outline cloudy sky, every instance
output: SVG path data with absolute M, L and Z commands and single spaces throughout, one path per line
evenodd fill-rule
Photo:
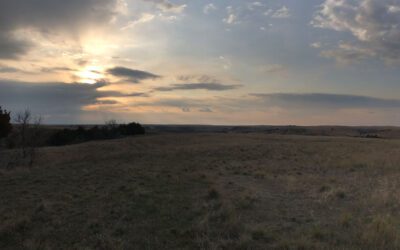
M 101 123 L 109 119 L 116 119 L 121 122 L 136 121 L 143 123 L 184 124 L 286 124 L 309 125 L 331 124 L 354 125 L 400 125 L 400 0 L 263 0 L 255 1 L 233 0 L 0 0 L 0 105 L 15 113 L 26 108 L 44 117 L 46 124 Z

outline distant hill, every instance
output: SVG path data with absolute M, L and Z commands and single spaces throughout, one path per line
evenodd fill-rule
M 362 126 L 358 127 L 342 126 L 222 126 L 200 125 L 145 125 L 147 133 L 228 133 L 254 133 L 277 134 L 302 135 L 317 136 L 340 136 L 351 137 L 374 138 L 400 138 L 400 127 L 374 127 Z

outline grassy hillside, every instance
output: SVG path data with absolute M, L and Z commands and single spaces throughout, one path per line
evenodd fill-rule
M 207 134 L 156 135 L 52 148 L 39 148 L 37 163 L 32 167 L 0 168 L 0 249 L 270 249 L 317 249 L 326 248 L 355 249 L 400 249 L 400 218 L 398 214 L 400 206 L 400 141 L 394 140 L 330 137 L 316 137 L 255 134 Z M 4 160 L 13 152 L 9 151 L 1 156 Z

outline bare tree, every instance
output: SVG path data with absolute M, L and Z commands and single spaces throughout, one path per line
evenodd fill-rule
M 22 157 L 25 159 L 27 155 L 27 148 L 28 132 L 30 124 L 32 117 L 31 113 L 29 109 L 26 109 L 25 111 L 17 113 L 17 114 L 14 121 L 18 126 L 19 132 L 20 144 L 19 142 L 22 152 Z
M 115 119 L 112 119 L 105 121 L 105 125 L 107 129 L 112 130 L 116 128 L 117 128 L 118 124 L 116 120 Z
M 29 166 L 32 166 L 36 158 L 36 150 L 39 145 L 37 144 L 40 142 L 41 136 L 41 128 L 42 120 L 43 120 L 41 116 L 39 116 L 34 118 L 34 121 L 32 125 L 29 129 L 30 129 L 28 143 L 28 155 L 29 163 L 28 161 Z
M 40 128 L 42 121 L 42 117 L 38 116 L 39 117 L 33 117 L 29 109 L 26 110 L 17 114 L 14 121 L 17 125 L 19 142 L 17 143 L 21 149 L 21 156 L 23 160 L 27 160 L 29 166 L 32 166 L 35 160 L 36 156 L 36 149 L 40 140 Z

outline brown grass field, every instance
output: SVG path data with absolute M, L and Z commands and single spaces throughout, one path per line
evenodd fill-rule
M 376 139 L 336 137 L 226 133 L 200 133 L 196 134 L 163 134 L 87 143 L 62 147 L 39 148 L 37 161 L 33 167 L 18 166 L 0 169 L 0 249 L 400 249 L 400 139 Z M 1 155 L 3 163 L 14 152 L 6 151 Z

